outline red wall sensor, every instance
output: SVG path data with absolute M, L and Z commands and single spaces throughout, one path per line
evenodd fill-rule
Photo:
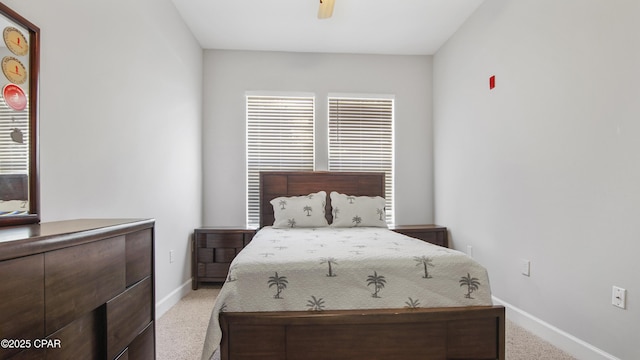
M 491 75 L 493 76 L 490 76 L 489 81 L 489 89 L 493 89 L 495 86 L 495 75 Z

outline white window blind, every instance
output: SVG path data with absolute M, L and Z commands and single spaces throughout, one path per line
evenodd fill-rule
M 314 96 L 268 96 L 246 95 L 247 131 L 247 225 L 252 226 L 258 226 L 260 206 L 259 201 L 259 171 L 279 170 L 292 171 L 309 171 L 314 169 Z
M 329 171 L 348 171 L 385 172 L 385 192 L 387 221 L 393 224 L 393 130 L 394 100 L 386 98 L 369 98 L 329 97 Z
M 16 112 L 3 105 L 0 108 L 0 134 L 3 134 L 0 138 L 0 173 L 5 174 L 27 174 L 29 167 L 29 159 L 28 155 L 29 143 L 29 137 L 28 116 L 27 111 Z

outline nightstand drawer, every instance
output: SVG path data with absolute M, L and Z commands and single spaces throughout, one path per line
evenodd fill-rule
M 196 255 L 197 257 L 197 262 L 200 263 L 213 263 L 214 261 L 214 249 L 212 248 L 199 248 Z
M 389 228 L 396 232 L 434 244 L 439 246 L 448 247 L 448 239 L 447 228 L 445 227 L 434 225 L 397 225 Z
M 214 252 L 215 256 L 214 257 L 214 261 L 217 263 L 227 262 L 231 262 L 236 255 L 237 253 L 235 248 L 216 248 Z
M 407 235 L 420 239 L 424 241 L 432 243 L 438 245 L 443 246 L 443 238 L 442 233 L 430 232 L 413 232 L 415 233 L 408 232 Z
M 198 277 L 207 278 L 226 278 L 230 265 L 230 263 L 198 263 Z
M 242 248 L 244 245 L 244 237 L 242 233 L 210 233 L 206 234 L 200 234 L 199 247 L 213 248 L 224 247 L 236 248 L 234 247 Z
M 246 247 L 251 241 L 254 235 L 253 231 L 252 233 L 245 233 L 244 236 L 244 246 Z

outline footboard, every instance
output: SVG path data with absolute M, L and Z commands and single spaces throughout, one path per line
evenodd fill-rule
M 459 308 L 359 310 L 314 312 L 221 313 L 220 319 L 223 335 L 220 349 L 222 360 L 267 359 L 298 360 L 329 359 L 382 359 L 386 360 L 435 359 L 505 359 L 505 309 L 501 306 L 487 307 L 469 307 Z

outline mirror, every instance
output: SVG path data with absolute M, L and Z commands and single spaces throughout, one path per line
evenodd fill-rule
M 0 2 L 0 29 L 4 38 L 0 43 L 0 189 L 0 226 L 36 223 L 40 221 L 39 210 L 38 143 L 38 100 L 39 56 L 39 28 Z

